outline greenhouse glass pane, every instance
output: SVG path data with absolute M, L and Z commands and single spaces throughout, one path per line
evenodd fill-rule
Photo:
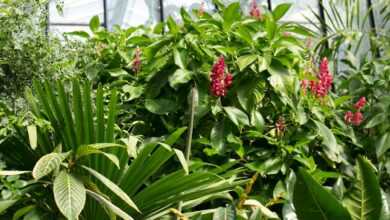
M 50 1 L 49 8 L 49 19 L 50 23 L 54 23 L 58 24 L 65 23 L 88 24 L 91 18 L 96 15 L 100 16 L 100 20 L 103 24 L 104 19 L 103 6 L 103 0 L 63 0 L 63 12 L 61 15 L 57 10 L 55 1 Z
M 204 8 L 206 12 L 211 12 L 214 10 L 214 6 L 211 0 L 165 0 L 163 1 L 164 9 L 164 16 L 165 20 L 168 16 L 172 16 L 176 20 L 180 19 L 180 8 L 183 7 L 189 12 L 190 12 L 194 9 L 199 9 L 201 6 L 202 2 L 204 2 Z
M 126 27 L 140 25 L 150 25 L 154 24 L 158 22 L 160 18 L 159 11 L 159 1 L 157 0 L 107 0 L 107 4 L 108 24 L 109 28 L 115 25 L 119 25 L 122 27 Z
M 317 13 L 318 13 L 318 0 L 304 0 L 306 1 L 300 0 L 272 0 L 272 8 L 275 9 L 279 4 L 286 3 L 291 3 L 292 5 L 290 9 L 287 13 L 281 20 L 284 21 L 291 21 L 303 23 L 307 23 L 307 19 L 304 17 L 306 17 L 312 21 L 315 21 L 315 17 L 311 11 L 312 10 Z

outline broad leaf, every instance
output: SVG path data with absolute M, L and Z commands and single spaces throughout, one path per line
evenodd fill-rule
M 169 99 L 162 98 L 160 99 L 146 99 L 145 102 L 145 106 L 147 110 L 155 114 L 163 115 L 168 113 L 173 112 L 177 109 L 177 103 Z
M 187 127 L 182 127 L 180 128 L 179 128 L 170 135 L 168 136 L 164 142 L 164 143 L 168 145 L 172 145 L 177 142 L 177 141 L 181 136 L 187 129 Z
M 288 3 L 283 3 L 285 4 L 280 4 L 274 9 L 272 13 L 275 21 L 277 21 L 283 17 L 289 9 L 290 8 L 292 4 Z
M 49 174 L 54 170 L 59 168 L 62 161 L 67 158 L 70 153 L 66 153 L 52 153 L 45 155 L 38 160 L 33 169 L 32 174 L 33 178 L 37 180 Z
M 235 207 L 229 206 L 225 207 L 221 207 L 217 209 L 213 215 L 213 220 L 235 220 L 237 219 L 236 216 L 234 208 Z
M 223 27 L 225 31 L 231 30 L 230 29 L 234 21 L 237 21 L 240 16 L 240 4 L 238 3 L 232 3 L 226 8 L 223 14 L 224 24 L 223 22 Z
M 239 66 L 240 71 L 241 71 L 251 64 L 258 58 L 257 55 L 252 54 L 250 55 L 245 55 L 238 58 L 237 57 L 237 61 L 236 61 L 238 66 Z
M 177 89 L 178 88 L 180 84 L 184 84 L 190 81 L 191 79 L 191 72 L 187 70 L 183 69 L 177 69 L 174 73 L 173 75 L 172 75 L 168 78 L 170 86 L 175 89 Z
M 236 125 L 240 127 L 242 125 L 250 125 L 248 116 L 244 112 L 237 108 L 233 107 L 224 107 L 224 109 L 231 121 Z
M 377 126 L 379 124 L 384 122 L 385 120 L 386 122 L 387 116 L 387 112 L 383 112 L 383 113 L 376 114 L 374 117 L 369 120 L 365 126 L 365 128 L 371 128 Z
M 92 18 L 89 23 L 89 26 L 92 32 L 94 32 L 98 31 L 100 25 L 100 21 L 98 16 L 96 15 L 93 17 Z
M 61 212 L 67 219 L 72 220 L 77 220 L 80 214 L 84 207 L 86 199 L 86 191 L 84 186 L 82 182 L 81 182 L 72 175 L 65 171 L 61 171 L 59 175 L 55 178 L 53 186 L 54 198 L 56 204 Z
M 334 195 L 329 192 L 314 180 L 304 169 L 300 168 L 297 173 L 297 179 L 295 184 L 294 191 L 293 202 L 296 209 L 296 213 L 299 220 L 334 220 L 338 219 L 343 220 L 350 220 L 351 218 L 346 208 L 344 208 Z
M 322 142 L 325 147 L 325 152 L 326 154 L 329 158 L 330 159 L 335 162 L 341 162 L 341 154 L 343 150 L 341 146 L 337 144 L 337 143 L 336 139 L 333 133 L 327 126 L 322 123 L 318 121 L 314 121 L 318 129 L 319 134 L 322 138 L 323 142 Z
M 98 172 L 88 167 L 84 166 L 81 166 L 85 169 L 95 177 L 99 180 L 110 190 L 116 195 L 129 205 L 132 208 L 140 212 L 140 211 L 136 205 L 131 199 L 122 189 L 109 179 L 104 176 Z
M 345 201 L 345 205 L 346 205 L 351 215 L 353 220 L 375 220 L 379 219 L 381 211 L 382 205 L 382 200 L 379 182 L 370 162 L 366 159 L 358 156 L 357 162 L 356 173 L 356 177 L 352 191 L 348 195 Z
M 1 201 L 0 202 L 0 214 L 2 213 L 9 208 L 15 204 L 18 200 L 3 200 Z
M 88 190 L 86 190 L 87 193 L 101 204 L 112 211 L 113 212 L 118 216 L 124 219 L 125 220 L 133 220 L 133 218 L 119 208 L 113 204 L 108 200 L 104 197 L 92 191 Z
M 376 152 L 377 158 L 381 158 L 385 153 L 386 151 L 390 149 L 390 132 L 386 132 L 388 133 L 383 134 L 379 140 L 378 141 L 376 145 Z
M 183 168 L 187 175 L 189 172 L 189 167 L 186 159 L 182 151 L 178 149 L 172 149 L 174 150 L 176 155 L 180 162 Z

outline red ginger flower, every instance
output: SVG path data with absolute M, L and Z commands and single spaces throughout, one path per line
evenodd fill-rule
M 286 128 L 285 120 L 284 117 L 280 116 L 276 122 L 275 124 L 276 130 L 277 135 L 280 136 L 283 134 Z
M 141 49 L 137 47 L 135 53 L 134 59 L 132 65 L 132 70 L 136 73 L 138 73 L 140 71 L 141 67 Z
M 347 111 L 344 116 L 344 119 L 345 123 L 349 124 L 353 122 L 352 121 L 354 115 L 351 111 Z
M 361 97 L 354 105 L 354 108 L 359 111 L 364 107 L 366 103 L 366 99 L 365 97 Z
M 215 96 L 221 97 L 222 96 L 226 96 L 227 90 L 231 87 L 233 79 L 233 76 L 229 73 L 228 72 L 225 76 L 225 61 L 223 56 L 221 56 L 214 65 L 212 69 L 211 78 L 211 85 L 210 89 L 212 94 Z
M 253 0 L 251 4 L 250 13 L 251 16 L 257 19 L 262 19 L 262 15 L 260 9 L 257 5 L 257 4 L 256 0 Z
M 327 57 L 323 58 L 320 64 L 318 77 L 318 81 L 311 80 L 310 83 L 310 88 L 312 93 L 318 97 L 322 97 L 326 96 L 329 92 L 332 86 L 333 81 L 333 77 L 329 71 Z
M 362 123 L 363 119 L 363 114 L 359 111 L 357 112 L 355 112 L 352 119 L 352 124 L 356 126 L 360 125 Z

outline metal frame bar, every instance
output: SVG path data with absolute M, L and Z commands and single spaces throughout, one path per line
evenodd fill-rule
M 321 25 L 320 23 L 322 31 L 322 34 L 325 38 L 327 35 L 327 33 L 326 20 L 324 11 L 323 0 L 318 0 L 319 13 L 320 17 L 322 20 Z M 328 50 L 329 49 L 329 45 L 328 41 L 326 41 L 325 46 Z
M 369 10 L 369 21 L 371 30 L 375 37 L 379 36 L 378 35 L 376 30 L 375 15 L 374 17 L 373 5 L 371 0 L 367 0 L 367 10 Z M 374 53 L 376 57 L 381 57 L 380 52 L 378 48 L 373 48 L 375 49 Z M 371 45 L 372 47 L 372 44 Z
M 164 7 L 163 0 L 159 0 L 159 10 L 160 18 L 160 22 L 164 22 L 165 18 L 164 20 Z
M 272 11 L 272 1 L 271 0 L 267 0 L 268 9 L 271 11 Z
M 107 29 L 108 29 L 108 19 L 107 4 L 107 0 L 103 0 L 103 13 L 104 21 L 102 25 Z

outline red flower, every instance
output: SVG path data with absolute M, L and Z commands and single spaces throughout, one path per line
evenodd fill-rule
M 134 59 L 132 65 L 132 70 L 136 73 L 138 73 L 140 71 L 141 67 L 141 49 L 137 47 L 135 51 L 135 54 Z
M 347 111 L 344 116 L 344 119 L 345 123 L 350 124 L 352 123 L 353 116 L 354 116 L 352 112 L 351 111 Z
M 275 124 L 276 130 L 277 135 L 280 136 L 283 134 L 286 128 L 286 126 L 285 122 L 284 117 L 280 116 L 276 122 Z
M 359 111 L 364 107 L 366 103 L 366 99 L 365 97 L 361 97 L 354 105 L 354 108 L 358 111 Z
M 260 9 L 258 8 L 256 0 L 253 0 L 251 4 L 250 13 L 251 16 L 257 19 L 262 19 L 262 15 Z
M 224 96 L 226 95 L 227 91 L 231 86 L 233 81 L 233 76 L 229 73 L 228 72 L 225 76 L 225 61 L 223 56 L 222 55 L 214 65 L 212 69 L 211 78 L 211 84 L 210 89 L 212 94 L 219 97 Z
M 357 112 L 355 112 L 352 119 L 352 124 L 356 126 L 360 125 L 362 123 L 363 119 L 363 114 L 359 111 Z
M 333 77 L 329 71 L 327 58 L 323 58 L 323 59 L 320 64 L 319 73 L 317 77 L 318 79 L 317 81 L 311 80 L 310 83 L 310 89 L 312 94 L 318 97 L 322 97 L 326 96 L 329 92 L 332 86 L 333 81 Z

